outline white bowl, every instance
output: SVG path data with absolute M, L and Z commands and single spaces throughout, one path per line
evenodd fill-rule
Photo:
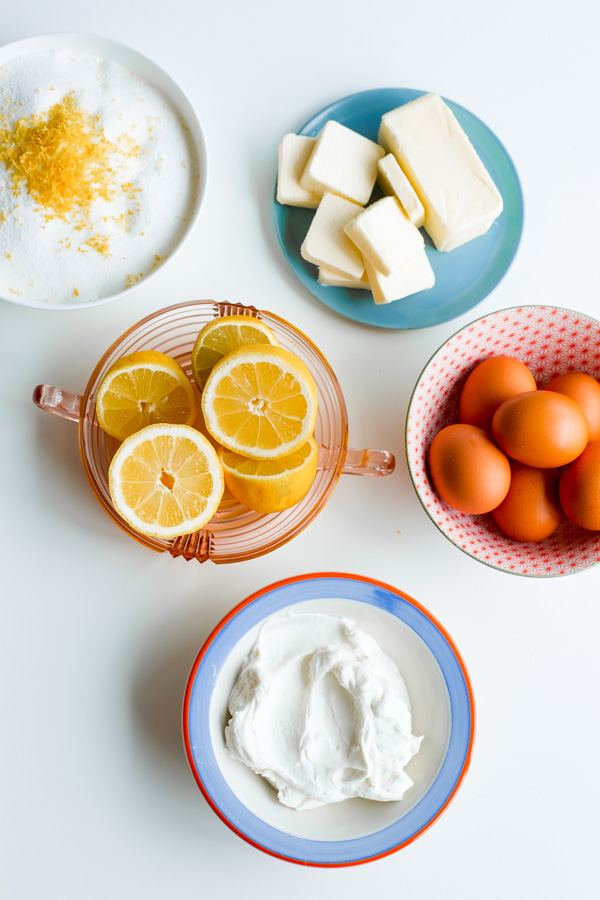
M 198 116 L 190 100 L 175 80 L 156 64 L 140 53 L 124 45 L 98 36 L 74 33 L 57 33 L 33 36 L 0 47 L 0 67 L 21 56 L 42 51 L 63 50 L 84 53 L 120 64 L 161 92 L 175 109 L 189 130 L 191 147 L 197 158 L 198 180 L 190 216 L 185 229 L 163 264 L 126 289 L 98 299 L 72 302 L 46 302 L 28 299 L 12 294 L 2 294 L 0 288 L 0 299 L 26 306 L 47 309 L 74 309 L 100 305 L 123 297 L 142 284 L 147 284 L 162 267 L 170 263 L 188 238 L 196 223 L 205 197 L 208 178 L 208 157 L 206 139 Z
M 445 809 L 467 772 L 474 734 L 474 705 L 469 679 L 459 653 L 443 627 L 417 602 L 391 586 L 361 576 L 327 573 L 301 576 L 274 584 L 246 599 L 223 620 L 204 645 L 191 672 L 184 702 L 184 739 L 189 763 L 197 782 L 212 808 L 235 833 L 265 852 L 291 862 L 330 867 L 364 863 L 393 852 L 421 835 Z M 397 664 L 405 680 L 412 705 L 414 735 L 425 735 L 418 753 L 408 763 L 406 771 L 414 783 L 400 802 L 381 802 L 353 799 L 314 809 L 298 811 L 282 805 L 268 782 L 225 753 L 224 729 L 228 719 L 228 699 L 243 660 L 265 618 L 293 607 L 294 612 L 320 612 L 346 615 L 374 637 Z
M 405 437 L 408 468 L 415 490 L 424 509 L 438 529 L 457 547 L 475 560 L 498 570 L 529 577 L 554 577 L 582 571 L 600 563 L 600 533 L 582 529 L 565 518 L 553 534 L 540 542 L 518 542 L 502 533 L 491 515 L 468 515 L 454 510 L 439 497 L 430 478 L 427 461 L 429 448 L 434 437 L 442 428 L 457 421 L 460 392 L 469 373 L 479 362 L 491 356 L 505 355 L 517 358 L 529 367 L 540 388 L 557 375 L 569 371 L 583 371 L 596 379 L 600 378 L 600 322 L 580 312 L 554 306 L 521 306 L 492 312 L 464 326 L 443 343 L 427 363 L 415 385 L 407 411 Z

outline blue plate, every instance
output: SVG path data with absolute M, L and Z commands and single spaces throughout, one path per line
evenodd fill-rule
M 184 739 L 188 760 L 197 783 L 212 808 L 235 833 L 262 851 L 295 863 L 325 867 L 353 865 L 379 858 L 403 847 L 424 832 L 444 810 L 459 787 L 469 765 L 474 733 L 474 702 L 467 671 L 449 635 L 426 609 L 398 589 L 365 577 L 335 573 L 319 573 L 284 580 L 261 590 L 243 601 L 220 623 L 202 648 L 189 677 L 183 708 Z M 402 801 L 387 804 L 355 799 L 300 813 L 281 805 L 267 782 L 224 753 L 223 729 L 228 717 L 227 705 L 230 689 L 260 624 L 270 616 L 292 606 L 295 611 L 345 612 L 373 635 L 400 666 L 412 699 L 414 733 L 425 735 L 421 748 L 408 766 L 421 759 L 409 774 L 415 783 Z
M 280 205 L 275 199 L 273 209 L 276 234 L 291 268 L 312 294 L 332 310 L 354 321 L 389 329 L 411 329 L 437 325 L 468 311 L 485 297 L 499 282 L 511 264 L 520 240 L 523 222 L 523 199 L 518 175 L 505 148 L 489 128 L 473 114 L 457 104 L 445 99 L 470 139 L 501 193 L 504 201 L 504 211 L 486 234 L 450 252 L 437 252 L 426 235 L 426 250 L 437 280 L 433 288 L 389 304 L 377 305 L 367 291 L 320 285 L 317 279 L 317 267 L 302 259 L 300 249 L 315 210 Z M 316 136 L 327 121 L 333 119 L 376 141 L 382 114 L 422 95 L 423 91 L 399 88 L 387 88 L 357 93 L 331 104 L 308 121 L 300 130 L 300 134 Z

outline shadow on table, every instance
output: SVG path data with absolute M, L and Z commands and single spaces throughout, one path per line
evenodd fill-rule
M 173 616 L 168 623 L 157 629 L 145 640 L 138 659 L 133 662 L 130 691 L 130 703 L 135 747 L 140 763 L 160 789 L 167 789 L 178 807 L 177 816 L 181 811 L 182 799 L 197 821 L 197 810 L 202 809 L 208 817 L 213 815 L 203 800 L 187 763 L 182 736 L 182 706 L 187 680 L 197 655 L 206 638 L 221 615 L 210 603 L 200 609 L 189 610 L 187 615 Z

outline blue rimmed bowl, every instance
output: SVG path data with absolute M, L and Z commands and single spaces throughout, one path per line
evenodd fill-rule
M 183 725 L 185 749 L 194 778 L 211 807 L 234 832 L 260 850 L 293 863 L 324 867 L 337 867 L 364 863 L 394 852 L 417 838 L 440 816 L 454 796 L 468 769 L 473 743 L 475 719 L 473 695 L 467 671 L 454 642 L 439 622 L 422 606 L 397 588 L 362 576 L 333 573 L 318 573 L 291 578 L 268 586 L 245 599 L 224 618 L 205 642 L 190 673 L 184 700 Z M 400 668 L 408 688 L 413 710 L 413 733 L 425 735 L 420 750 L 405 769 L 415 783 L 400 802 L 377 802 L 355 799 L 310 810 L 297 811 L 281 805 L 272 786 L 241 763 L 228 757 L 225 751 L 224 729 L 228 719 L 228 698 L 244 658 L 265 618 L 288 609 L 298 612 L 318 612 L 347 615 L 375 637 Z

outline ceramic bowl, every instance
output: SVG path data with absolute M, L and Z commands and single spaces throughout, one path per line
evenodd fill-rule
M 570 574 L 587 569 L 600 561 L 600 532 L 586 531 L 565 519 L 551 536 L 539 543 L 513 541 L 501 532 L 490 515 L 466 515 L 454 510 L 438 497 L 428 474 L 427 455 L 431 441 L 440 429 L 458 420 L 458 407 L 460 392 L 467 376 L 477 363 L 491 356 L 504 355 L 518 358 L 530 368 L 540 388 L 558 374 L 572 370 L 585 372 L 596 378 L 600 377 L 600 322 L 574 310 L 545 306 L 523 306 L 493 312 L 460 329 L 442 345 L 425 366 L 413 391 L 406 417 L 406 453 L 409 472 L 416 492 L 425 510 L 438 529 L 457 547 L 476 560 L 501 571 L 527 576 L 544 577 Z
M 62 309 L 67 310 L 95 306 L 119 299 L 153 278 L 162 267 L 169 264 L 187 240 L 199 216 L 205 196 L 208 182 L 208 152 L 203 128 L 191 101 L 176 81 L 154 62 L 135 50 L 114 41 L 92 35 L 73 33 L 58 33 L 33 36 L 0 47 L 0 67 L 18 58 L 44 51 L 55 51 L 85 54 L 123 66 L 136 78 L 141 79 L 160 92 L 183 123 L 188 134 L 190 159 L 196 161 L 194 178 L 186 221 L 173 239 L 167 257 L 140 278 L 131 277 L 131 285 L 118 291 L 111 289 L 107 295 L 92 299 L 87 298 L 83 289 L 80 296 L 62 300 L 49 300 L 29 299 L 4 288 L 0 283 L 0 298 L 26 306 L 47 309 Z M 158 248 L 154 252 L 157 259 Z
M 185 748 L 192 772 L 209 805 L 235 833 L 265 853 L 299 864 L 327 867 L 345 866 L 368 862 L 396 851 L 422 834 L 441 814 L 455 794 L 469 766 L 474 732 L 474 702 L 467 670 L 450 636 L 425 608 L 398 589 L 369 578 L 337 573 L 317 573 L 283 580 L 253 594 L 233 609 L 213 631 L 198 655 L 189 678 L 184 701 L 183 724 Z M 264 619 L 289 611 L 347 615 L 373 636 L 397 664 L 405 680 L 412 703 L 413 734 L 424 735 L 420 749 L 405 768 L 414 783 L 401 801 L 385 802 L 351 799 L 314 809 L 298 811 L 280 804 L 273 786 L 238 761 L 230 758 L 225 752 L 224 729 L 228 719 L 228 698 L 244 657 L 249 650 Z
M 523 223 L 523 198 L 518 173 L 506 148 L 488 126 L 470 111 L 448 98 L 444 98 L 480 157 L 503 197 L 504 211 L 485 234 L 448 253 L 437 251 L 428 235 L 424 232 L 426 253 L 435 274 L 435 286 L 407 297 L 400 302 L 375 305 L 370 291 L 321 285 L 317 279 L 317 267 L 302 258 L 300 249 L 314 215 L 314 210 L 284 205 L 272 200 L 275 231 L 283 253 L 293 272 L 305 288 L 324 305 L 346 318 L 375 327 L 390 329 L 413 329 L 434 326 L 454 318 L 475 306 L 498 284 L 510 266 L 519 246 Z M 297 133 L 315 138 L 327 121 L 334 120 L 376 142 L 382 116 L 391 110 L 416 99 L 426 92 L 409 88 L 378 88 L 359 92 L 335 101 L 311 117 Z M 376 184 L 371 202 L 382 194 Z

